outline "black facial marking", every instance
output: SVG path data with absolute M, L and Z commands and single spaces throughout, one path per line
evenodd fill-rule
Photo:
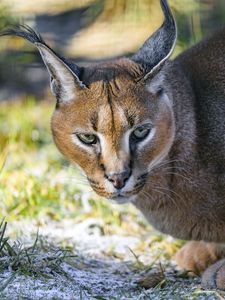
M 117 83 L 116 79 L 114 78 L 113 82 L 115 87 L 118 92 L 120 91 L 120 88 L 118 84 Z
M 137 178 L 138 182 L 140 180 L 145 180 L 147 178 L 148 174 L 149 173 L 145 173 L 141 175 Z
M 112 119 L 112 131 L 115 131 L 116 126 L 115 125 L 114 113 L 113 108 L 111 94 L 112 96 L 112 90 L 110 84 L 108 84 L 106 85 L 107 93 L 107 100 L 111 111 Z
M 104 165 L 103 165 L 101 162 L 100 167 L 102 170 L 102 171 L 106 172 L 104 171 L 106 170 Z
M 162 96 L 164 92 L 164 91 L 162 87 L 158 87 L 158 89 L 156 91 L 156 95 L 158 98 Z
M 128 110 L 126 110 L 128 109 L 124 110 L 124 114 L 125 114 L 127 121 L 130 127 L 133 127 L 135 123 L 135 116 L 130 114 Z
M 96 131 L 98 131 L 98 126 L 97 128 L 98 120 L 98 115 L 95 111 L 91 116 L 90 119 L 92 126 L 92 128 Z

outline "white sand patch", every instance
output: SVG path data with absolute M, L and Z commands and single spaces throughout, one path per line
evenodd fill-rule
M 159 299 L 193 299 L 188 297 L 199 287 L 199 279 L 183 279 L 176 277 L 176 273 L 171 269 L 171 265 L 167 265 L 166 270 L 166 285 L 162 288 L 151 289 L 145 290 L 136 282 L 146 274 L 143 270 L 134 267 L 135 258 L 129 248 L 135 251 L 140 245 L 142 237 L 135 237 L 119 235 L 103 235 L 99 227 L 101 227 L 101 221 L 97 219 L 90 219 L 77 224 L 70 220 L 68 220 L 59 223 L 55 222 L 44 222 L 39 229 L 39 234 L 44 237 L 45 243 L 52 242 L 55 244 L 69 245 L 73 250 L 75 256 L 66 261 L 62 262 L 58 270 L 54 270 L 54 268 L 43 266 L 43 272 L 44 276 L 26 276 L 9 269 L 1 271 L 0 299 L 30 299 L 34 300 L 45 299 L 85 300 L 94 299 L 102 300 L 107 299 L 130 300 Z M 19 222 L 11 223 L 7 233 L 11 235 L 23 237 L 23 241 L 27 244 L 32 244 L 34 240 L 34 235 L 37 231 L 37 224 L 28 222 Z M 148 261 L 154 253 L 148 252 L 141 253 L 143 260 Z M 206 294 L 201 294 L 194 299 L 207 299 L 201 296 Z M 218 299 L 212 294 L 209 299 Z M 40 253 L 40 257 L 44 254 Z

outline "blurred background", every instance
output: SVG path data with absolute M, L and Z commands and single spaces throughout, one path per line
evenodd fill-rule
M 3 37 L 0 40 L 0 175 L 0 217 L 6 217 L 10 219 L 35 218 L 42 221 L 45 217 L 58 220 L 71 217 L 75 220 L 85 219 L 91 216 L 104 220 L 102 230 L 114 230 L 116 225 L 120 229 L 137 231 L 148 226 L 143 218 L 130 206 L 117 206 L 100 199 L 92 193 L 89 187 L 74 167 L 69 165 L 59 153 L 53 143 L 49 126 L 51 115 L 55 104 L 49 91 L 49 78 L 46 70 L 35 47 L 23 39 Z M 86 64 L 124 55 L 130 55 L 138 49 L 149 35 L 161 25 L 163 18 L 158 0 L 40 0 L 36 2 L 28 0 L 0 0 L 0 29 L 18 22 L 30 25 L 41 33 L 49 45 L 62 54 L 80 64 Z M 176 18 L 179 32 L 177 46 L 173 55 L 177 55 L 186 48 L 192 45 L 211 32 L 225 24 L 225 0 L 170 0 L 171 7 Z M 130 221 L 134 217 L 136 226 L 132 227 Z
M 170 281 L 161 278 L 165 265 L 171 273 L 169 261 L 178 248 L 183 245 L 183 241 L 179 241 L 155 231 L 132 205 L 117 205 L 99 197 L 92 192 L 87 182 L 74 165 L 65 160 L 56 148 L 51 136 L 50 121 L 55 102 L 49 90 L 49 80 L 47 72 L 35 47 L 23 39 L 8 37 L 0 37 L 0 221 L 4 219 L 10 223 L 7 229 L 7 237 L 3 238 L 4 231 L 0 222 L 0 240 L 1 274 L 0 299 L 40 299 L 23 294 L 27 287 L 36 295 L 37 282 L 34 282 L 35 294 L 31 284 L 25 280 L 24 287 L 20 288 L 21 280 L 20 272 L 30 275 L 34 278 L 46 268 L 46 274 L 58 274 L 52 266 L 49 271 L 46 256 L 41 255 L 51 248 L 51 243 L 72 251 L 76 256 L 70 263 L 77 269 L 75 285 L 71 280 L 71 273 L 62 280 L 58 277 L 57 286 L 60 292 L 67 282 L 73 285 L 73 289 L 78 291 L 79 297 L 71 297 L 66 299 L 83 299 L 83 293 L 99 294 L 99 286 L 102 286 L 102 295 L 92 299 L 106 299 L 105 294 L 109 289 L 104 287 L 103 283 L 108 283 L 112 289 L 111 299 L 123 299 L 119 285 L 126 287 L 120 280 L 111 281 L 111 276 L 106 275 L 114 270 L 113 276 L 121 276 L 130 280 L 127 271 L 141 272 L 159 264 L 161 283 L 157 284 L 156 291 L 160 292 L 162 286 L 170 287 L 173 292 L 179 276 L 183 281 L 188 272 L 182 272 Z M 151 34 L 161 25 L 163 18 L 158 0 L 0 0 L 0 30 L 10 25 L 18 23 L 27 24 L 39 31 L 50 46 L 56 51 L 82 65 L 134 53 Z M 169 0 L 178 25 L 178 41 L 173 57 L 225 24 L 225 0 Z M 26 252 L 21 260 L 21 244 L 35 245 L 39 237 L 41 253 L 37 248 L 37 255 L 33 256 L 33 249 L 37 246 L 32 246 L 32 258 Z M 18 294 L 14 297 L 3 297 L 1 293 L 17 273 L 19 284 L 8 288 Z M 107 264 L 111 261 L 112 267 L 91 263 L 78 263 L 81 256 L 107 260 Z M 2 271 L 4 267 L 2 256 L 5 252 L 5 246 L 13 262 L 5 266 L 7 283 L 3 280 Z M 14 240 L 19 240 L 16 255 L 8 247 L 8 236 Z M 52 292 L 52 277 L 46 277 L 45 287 L 41 284 L 41 289 Z M 189 294 L 178 281 L 178 295 L 169 299 L 180 299 L 183 292 Z M 198 294 L 200 282 L 192 281 L 198 284 L 194 288 L 187 278 L 186 285 L 191 293 L 196 289 Z M 15 267 L 18 259 L 23 270 L 19 272 Z M 161 296 L 149 299 L 166 299 L 167 291 Z M 92 278 L 98 278 L 100 285 L 93 284 Z M 38 256 L 43 257 L 43 264 L 36 260 Z M 147 299 L 145 290 L 143 296 L 134 299 Z M 201 299 L 194 296 L 190 298 L 186 297 L 181 299 Z M 126 261 L 133 261 L 132 265 L 125 264 Z M 116 289 L 119 296 L 114 298 Z M 64 299 L 61 295 L 55 299 Z M 118 282 L 118 289 L 113 285 Z M 86 277 L 86 284 L 82 281 Z M 45 297 L 41 299 L 54 299 Z
M 80 64 L 84 64 L 109 58 L 132 54 L 140 47 L 147 37 L 161 25 L 163 18 L 158 0 L 53 0 L 40 0 L 36 6 L 29 0 L 0 0 L 0 28 L 19 22 L 27 24 L 33 27 L 42 34 L 49 45 L 59 52 Z M 22 39 L 8 38 L 1 38 L 0 45 L 1 56 L 0 61 L 0 100 L 15 98 L 23 94 L 29 94 L 37 98 L 44 98 L 48 84 L 48 77 L 35 47 Z M 177 46 L 174 55 L 176 55 L 225 23 L 225 4 L 223 0 L 169 0 L 177 21 L 179 34 Z

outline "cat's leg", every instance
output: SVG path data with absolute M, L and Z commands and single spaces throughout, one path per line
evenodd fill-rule
M 203 274 L 202 277 L 202 282 L 201 284 L 203 289 L 218 289 L 225 290 L 225 259 L 222 259 L 212 265 L 208 268 L 206 270 Z
M 208 267 L 214 264 L 221 259 L 225 257 L 225 245 L 213 243 L 207 243 L 203 241 L 191 241 L 186 244 L 176 253 L 175 257 L 176 263 L 177 261 L 178 266 L 184 269 L 192 271 L 192 273 L 196 275 L 200 275 L 207 269 L 206 275 L 203 276 L 203 278 L 210 278 L 207 272 L 211 272 Z M 224 261 L 224 267 L 225 265 L 225 259 Z M 213 271 L 215 269 L 212 269 L 212 273 Z M 225 266 L 224 271 L 225 273 Z

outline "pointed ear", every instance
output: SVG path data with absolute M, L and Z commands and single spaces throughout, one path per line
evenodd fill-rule
M 17 36 L 21 37 L 26 39 L 32 43 L 37 47 L 46 66 L 50 76 L 50 81 L 51 89 L 58 102 L 65 103 L 70 101 L 76 97 L 76 93 L 79 89 L 86 88 L 79 78 L 80 72 L 80 68 L 76 65 L 68 61 L 54 52 L 44 41 L 40 35 L 31 28 L 27 26 L 22 25 L 18 25 L 13 28 L 0 32 L 0 36 L 10 35 Z
M 164 63 L 171 55 L 175 46 L 177 37 L 177 33 L 176 24 L 170 9 L 168 5 L 167 0 L 159 0 L 164 14 L 165 19 L 162 25 L 150 38 L 146 40 L 144 44 L 132 58 L 132 60 L 144 67 L 146 74 L 145 78 L 156 72 L 160 70 Z
M 50 83 L 52 92 L 59 102 L 68 102 L 73 99 L 74 99 L 76 95 L 76 91 L 84 87 L 83 83 L 80 81 L 78 77 L 69 66 L 50 49 L 44 45 L 39 43 L 35 43 L 46 66 L 50 76 Z

